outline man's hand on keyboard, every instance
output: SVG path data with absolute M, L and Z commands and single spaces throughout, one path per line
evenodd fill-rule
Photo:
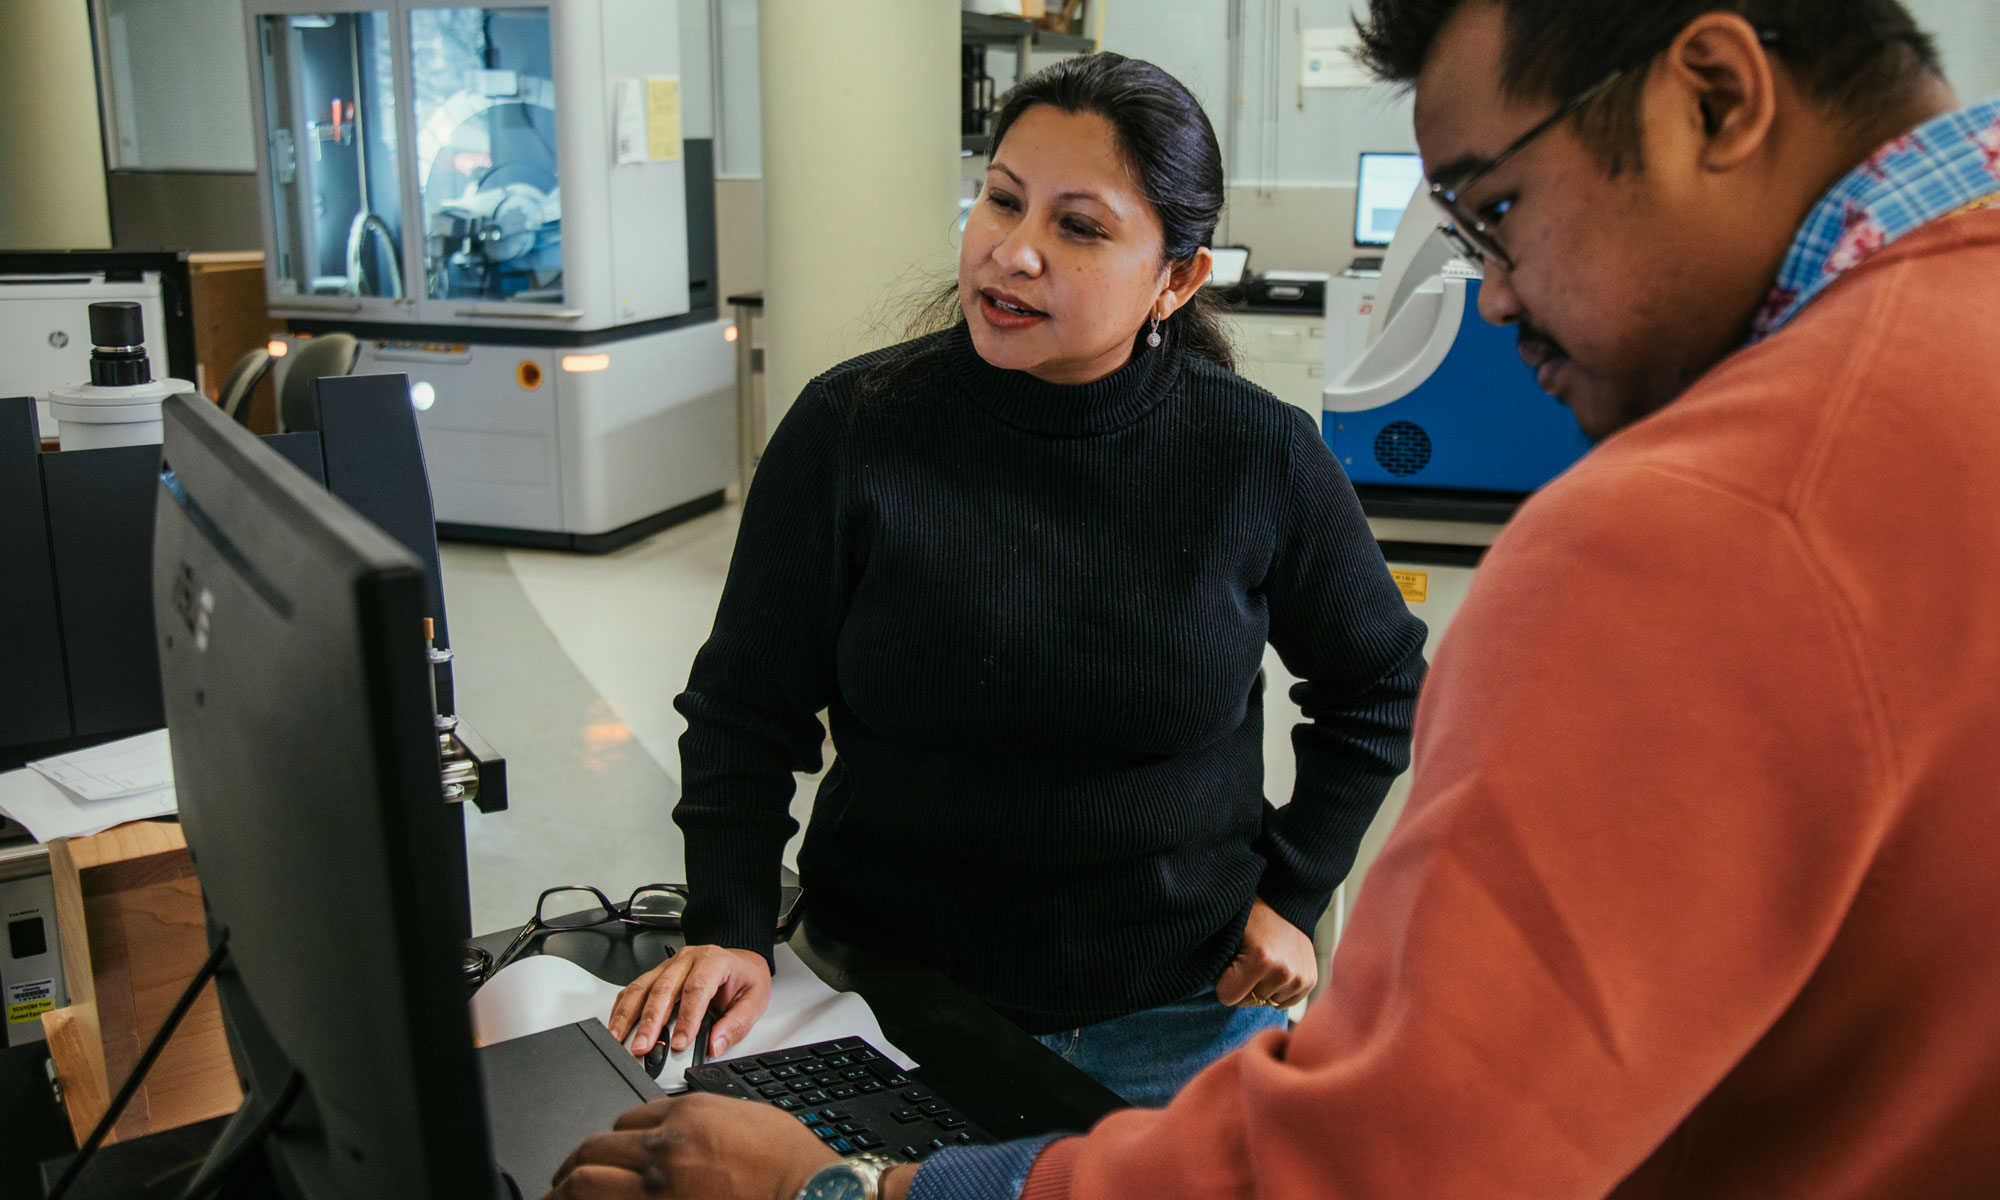
M 611 1133 L 591 1136 L 569 1156 L 553 1178 L 548 1200 L 618 1200 L 637 1196 L 737 1200 L 791 1200 L 818 1169 L 839 1157 L 787 1112 L 769 1106 L 716 1096 L 697 1094 L 656 1101 L 619 1116 Z
M 755 952 L 712 945 L 688 946 L 622 989 L 606 1024 L 614 1038 L 624 1041 L 637 1022 L 637 1035 L 631 1043 L 635 1054 L 644 1056 L 654 1041 L 666 1036 L 673 1050 L 683 1050 L 691 1043 L 707 1011 L 713 1006 L 719 1013 L 706 1054 L 718 1058 L 747 1034 L 769 1006 L 772 975 L 763 957 Z

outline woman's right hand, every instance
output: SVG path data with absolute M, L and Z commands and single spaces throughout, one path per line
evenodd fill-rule
M 755 952 L 712 945 L 697 945 L 684 948 L 621 990 L 607 1022 L 610 1034 L 622 1043 L 633 1032 L 632 1052 L 642 1058 L 665 1032 L 672 1050 L 681 1051 L 691 1044 L 705 1015 L 712 1006 L 719 1011 L 706 1054 L 715 1059 L 744 1037 L 769 1006 L 772 975 L 765 959 Z M 670 1031 L 665 1031 L 669 1015 L 675 1017 Z

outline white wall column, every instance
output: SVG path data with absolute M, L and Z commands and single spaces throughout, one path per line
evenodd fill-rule
M 959 129 L 960 5 L 931 0 L 883 0 L 864 7 L 818 0 L 759 0 L 765 260 L 767 418 L 773 427 L 808 380 L 844 359 L 900 340 L 901 329 L 884 302 L 888 291 L 929 270 L 943 282 L 955 267 L 951 230 L 957 215 Z
M 0 249 L 105 248 L 111 245 L 89 8 L 79 0 L 0 0 Z

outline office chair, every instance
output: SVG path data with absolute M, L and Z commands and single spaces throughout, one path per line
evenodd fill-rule
M 273 360 L 269 352 L 261 347 L 250 350 L 236 362 L 223 383 L 218 402 L 223 411 L 241 426 L 249 427 L 252 395 L 268 373 Z
M 293 361 L 284 378 L 279 397 L 279 427 L 281 432 L 311 431 L 319 428 L 311 407 L 310 384 L 313 379 L 351 374 L 358 358 L 360 344 L 353 336 L 342 333 L 319 334 L 298 344 L 293 352 Z

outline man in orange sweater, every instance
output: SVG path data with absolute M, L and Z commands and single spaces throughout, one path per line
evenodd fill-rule
M 875 1183 L 837 1166 L 784 1116 L 724 1101 L 663 1101 L 577 1151 L 555 1194 L 792 1197 L 811 1177 L 815 1195 L 924 1200 L 1221 1197 L 1991 1197 L 2000 1185 L 2000 587 L 2000 100 L 1963 108 L 1937 72 L 1934 49 L 1895 0 L 1374 0 L 1365 40 L 1379 72 L 1415 84 L 1417 136 L 1464 251 L 1485 263 L 1484 316 L 1520 327 L 1523 358 L 1603 444 L 1526 506 L 1491 553 L 1436 662 L 1418 717 L 1415 794 L 1365 887 L 1324 996 L 1292 1035 L 1270 1032 L 1197 1077 L 1166 1110 L 1115 1113 L 1084 1138 L 944 1152 Z

